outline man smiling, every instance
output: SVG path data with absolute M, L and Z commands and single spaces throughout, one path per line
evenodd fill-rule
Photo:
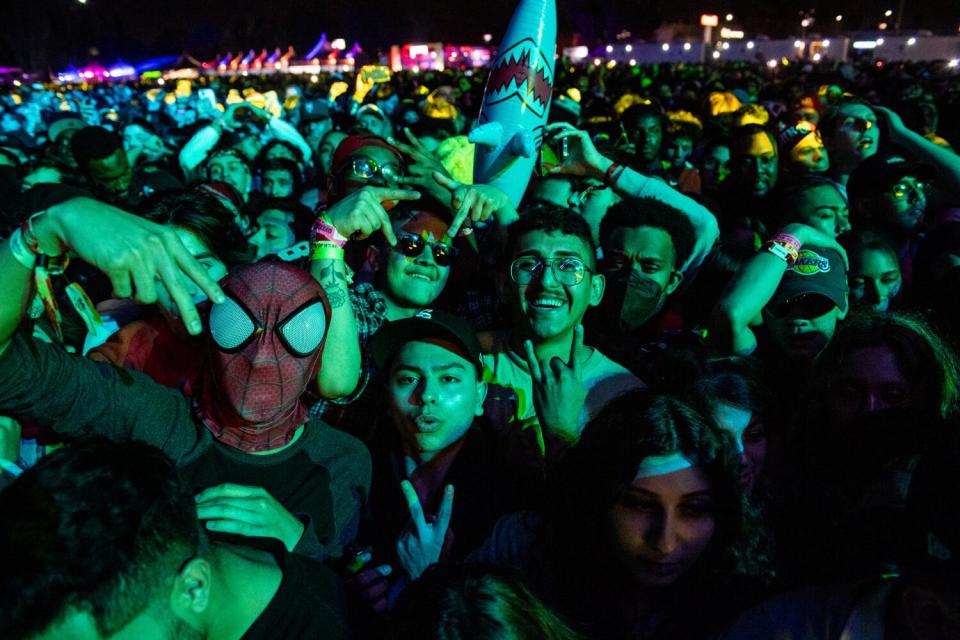
M 597 273 L 595 251 L 588 224 L 576 213 L 560 207 L 541 207 L 527 212 L 510 229 L 507 248 L 509 284 L 508 296 L 513 310 L 514 324 L 510 335 L 491 336 L 490 353 L 484 356 L 485 379 L 514 390 L 517 396 L 517 410 L 508 418 L 523 428 L 535 428 L 542 452 L 546 450 L 548 437 L 558 438 L 562 444 L 575 442 L 587 421 L 611 399 L 627 390 L 643 386 L 637 378 L 595 349 L 584 345 L 581 322 L 588 308 L 600 304 L 606 283 L 604 276 Z

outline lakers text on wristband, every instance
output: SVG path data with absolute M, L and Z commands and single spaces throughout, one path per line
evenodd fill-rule
M 344 251 L 342 247 L 331 241 L 321 241 L 312 243 L 311 260 L 338 260 L 342 261 L 344 257 Z
M 342 248 L 348 240 L 331 224 L 321 217 L 316 219 L 311 228 L 311 239 L 316 240 L 323 240 L 331 242 Z

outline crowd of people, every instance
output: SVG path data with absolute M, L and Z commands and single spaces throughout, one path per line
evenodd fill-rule
M 936 639 L 960 638 L 960 504 L 952 484 L 960 449 L 960 156 L 960 83 L 938 64 L 572 66 L 560 59 L 540 159 L 520 203 L 492 185 L 473 183 L 474 145 L 467 139 L 483 102 L 484 72 L 459 71 L 253 76 L 66 86 L 24 85 L 0 90 L 0 531 L 0 636 L 7 638 L 330 638 Z

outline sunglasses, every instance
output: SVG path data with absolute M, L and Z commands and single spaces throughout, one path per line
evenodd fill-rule
M 805 293 L 778 304 L 768 307 L 767 311 L 773 318 L 785 318 L 789 317 L 807 319 L 819 318 L 832 310 L 836 305 L 832 300 L 821 294 L 811 293 Z
M 928 195 L 931 187 L 926 183 L 918 180 L 916 181 L 901 180 L 892 188 L 891 192 L 895 199 L 902 200 L 912 193 L 918 195 Z
M 459 253 L 458 249 L 450 244 L 428 241 L 420 236 L 411 233 L 401 232 L 397 234 L 397 245 L 393 248 L 406 257 L 413 258 L 419 257 L 428 245 L 431 249 L 434 259 L 437 265 L 443 267 L 450 266 Z
M 364 156 L 359 156 L 352 159 L 349 165 L 348 165 L 355 176 L 365 179 L 371 179 L 377 175 L 379 175 L 388 180 L 394 181 L 403 176 L 403 170 L 399 164 L 389 163 L 381 165 L 374 160 Z
M 542 278 L 546 265 L 550 266 L 555 278 L 564 286 L 574 286 L 582 282 L 587 272 L 594 273 L 583 261 L 576 257 L 540 258 L 529 256 L 516 258 L 510 265 L 510 277 L 516 283 L 522 285 L 530 284 L 537 276 Z

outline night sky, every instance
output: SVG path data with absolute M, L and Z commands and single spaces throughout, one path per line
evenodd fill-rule
M 316 2 L 293 0 L 196 0 L 157 0 L 151 1 L 107 0 L 13 0 L 0 21 L 0 66 L 12 65 L 34 70 L 61 69 L 69 62 L 80 65 L 95 60 L 108 65 L 121 58 L 134 64 L 151 57 L 188 51 L 208 60 L 217 52 L 293 46 L 304 54 L 324 30 L 329 36 L 357 40 L 369 50 L 412 41 L 437 40 L 460 44 L 478 44 L 486 31 L 500 38 L 517 0 L 479 0 L 472 3 L 461 0 L 370 0 L 327 0 Z M 731 11 L 751 36 L 761 32 L 777 38 L 799 34 L 798 8 L 816 11 L 817 23 L 811 31 L 836 35 L 835 15 L 842 12 L 846 29 L 875 28 L 886 8 L 897 10 L 898 0 L 890 0 L 889 6 L 852 0 L 810 1 L 805 7 L 794 0 L 781 0 L 764 5 L 756 0 L 699 1 L 693 0 L 557 0 L 561 44 L 569 44 L 574 37 L 587 44 L 603 43 L 625 28 L 636 38 L 652 39 L 654 29 L 663 22 L 694 21 L 705 9 L 722 15 Z M 955 0 L 906 0 L 903 28 L 924 28 L 943 33 L 955 33 L 960 21 L 960 4 Z

